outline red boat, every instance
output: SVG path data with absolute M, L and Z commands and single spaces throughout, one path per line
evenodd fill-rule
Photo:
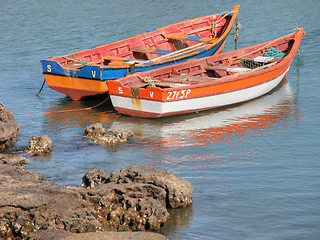
M 281 81 L 286 75 L 300 45 L 304 31 L 301 27 L 295 32 L 274 40 L 256 45 L 217 55 L 161 68 L 142 73 L 138 73 L 113 81 L 108 81 L 109 92 L 113 106 L 120 113 L 128 115 L 149 118 L 155 118 L 200 111 L 230 105 L 247 101 L 262 96 L 277 87 Z
M 154 31 L 148 32 L 129 38 L 112 43 L 73 53 L 41 60 L 44 77 L 49 87 L 55 90 L 66 94 L 74 100 L 80 100 L 84 98 L 91 97 L 108 93 L 107 81 L 117 79 L 123 77 L 129 73 L 146 71 L 164 66 L 186 61 L 193 58 L 202 58 L 222 51 L 227 37 L 231 30 L 238 16 L 239 5 L 235 5 L 231 11 L 192 19 L 160 28 Z

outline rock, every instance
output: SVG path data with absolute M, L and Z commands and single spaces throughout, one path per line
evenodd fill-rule
M 28 155 L 33 156 L 37 156 L 46 154 L 51 152 L 52 146 L 52 140 L 46 135 L 44 135 L 40 137 L 36 135 L 35 135 L 33 136 L 32 136 L 27 147 L 26 152 Z
M 132 229 L 137 230 L 146 229 L 159 230 L 162 225 L 166 222 L 169 215 L 166 208 L 168 207 L 173 208 L 186 207 L 192 203 L 192 194 L 193 188 L 189 182 L 185 180 L 176 177 L 168 170 L 156 167 L 144 166 L 137 166 L 122 169 L 119 174 L 115 173 L 110 173 L 109 179 L 104 171 L 96 168 L 92 169 L 84 176 L 82 186 L 94 188 L 95 193 L 91 192 L 87 198 L 94 202 L 96 202 L 101 206 L 115 206 L 116 211 L 108 211 L 105 213 L 110 220 L 127 225 Z M 125 212 L 122 220 L 120 212 Z
M 147 239 L 164 239 L 161 235 L 138 233 L 131 234 L 127 233 L 105 233 L 105 231 L 158 231 L 163 224 L 168 220 L 169 214 L 166 207 L 176 204 L 168 204 L 170 192 L 174 192 L 178 196 L 190 204 L 189 196 L 184 198 L 179 195 L 185 192 L 169 181 L 177 181 L 177 185 L 185 184 L 184 188 L 191 187 L 184 181 L 174 177 L 168 170 L 143 166 L 122 169 L 119 173 L 110 173 L 109 176 L 102 170 L 95 168 L 87 172 L 83 178 L 84 185 L 89 188 L 61 186 L 43 180 L 40 174 L 25 170 L 24 164 L 29 162 L 24 158 L 7 154 L 0 154 L 0 239 L 89 239 L 101 239 L 105 237 L 109 239 Z M 154 179 L 159 174 L 159 180 Z
M 167 207 L 176 208 L 188 206 L 192 203 L 192 196 L 193 188 L 189 182 L 183 179 L 175 177 L 169 170 L 157 167 L 143 166 L 136 166 L 134 167 L 128 167 L 121 170 L 118 178 L 116 181 L 119 183 L 131 182 L 140 183 L 146 183 L 161 187 L 167 192 L 166 201 L 167 199 Z
M 105 239 L 112 240 L 135 240 L 133 239 L 142 240 L 167 240 L 167 238 L 161 234 L 149 232 L 97 232 L 83 233 L 79 233 L 75 234 L 60 230 L 49 230 L 45 231 L 40 231 L 37 233 L 32 235 L 30 239 L 45 240 L 89 240 L 87 239 L 94 240 L 101 240 Z
M 17 165 L 23 166 L 24 165 L 29 165 L 30 162 L 29 161 L 27 158 L 21 156 L 10 154 L 1 154 L 0 152 L 0 164 Z
M 106 183 L 108 178 L 108 175 L 102 170 L 97 168 L 93 168 L 93 169 L 89 171 L 83 176 L 82 181 L 82 186 L 86 188 L 92 188 L 97 184 Z
M 19 127 L 17 123 L 15 122 L 13 114 L 11 111 L 4 107 L 2 103 L 0 103 L 0 152 L 2 152 L 14 143 L 19 133 Z
M 105 216 L 105 219 L 102 223 L 104 229 L 109 229 L 115 231 L 132 230 L 136 231 L 147 230 L 159 230 L 162 225 L 167 221 L 169 214 L 165 206 L 165 199 L 166 193 L 162 188 L 147 184 L 135 183 L 118 184 L 113 183 L 96 185 L 94 189 L 85 193 L 84 198 L 95 204 L 100 216 Z
M 93 142 L 99 144 L 103 145 L 108 144 L 114 144 L 126 142 L 128 138 L 133 137 L 133 132 L 126 130 L 107 129 L 100 123 L 96 123 L 86 127 L 84 130 L 84 135 L 89 138 L 93 140 Z

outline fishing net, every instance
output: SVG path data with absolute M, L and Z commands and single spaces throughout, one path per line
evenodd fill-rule
M 263 57 L 269 57 L 269 59 L 266 58 L 266 61 L 258 61 L 260 62 L 251 59 L 247 59 L 243 58 L 240 60 L 241 65 L 247 68 L 253 69 L 264 65 L 269 63 L 270 58 L 282 58 L 286 56 L 286 53 L 282 52 L 278 49 L 275 47 L 267 47 L 267 48 L 263 50 Z
M 262 62 L 256 62 L 253 60 L 242 58 L 240 61 L 241 65 L 247 68 L 253 69 L 264 65 L 264 63 Z

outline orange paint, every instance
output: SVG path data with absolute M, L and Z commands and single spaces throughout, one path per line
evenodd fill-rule
M 106 81 L 92 80 L 90 79 L 61 76 L 56 75 L 44 74 L 45 79 L 49 87 L 53 89 L 54 90 L 67 94 L 71 99 L 76 100 L 81 100 L 84 95 L 88 97 L 89 96 L 91 96 L 105 94 L 108 92 L 108 87 Z

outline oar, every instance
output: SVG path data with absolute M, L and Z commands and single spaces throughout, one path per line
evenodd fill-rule
M 144 62 L 143 64 L 153 62 L 158 62 L 167 58 L 178 56 L 182 54 L 188 53 L 197 49 L 204 45 L 203 41 L 202 43 L 197 44 L 186 48 L 180 49 L 182 50 L 175 51 L 171 53 L 165 55 L 152 59 L 149 60 Z

